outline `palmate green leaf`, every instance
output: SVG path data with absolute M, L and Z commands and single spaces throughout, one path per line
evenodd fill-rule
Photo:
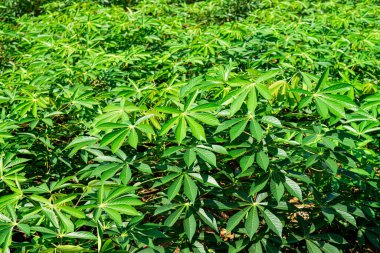
M 145 174 L 152 174 L 152 172 L 151 168 L 148 164 L 142 163 L 139 164 L 134 167 L 139 170 L 141 172 Z
M 30 226 L 26 224 L 22 224 L 20 222 L 17 226 L 17 228 L 28 236 L 30 236 L 31 232 L 30 234 L 31 231 Z
M 60 222 L 63 226 L 66 232 L 70 232 L 74 231 L 74 227 L 75 228 L 73 223 L 67 216 L 60 212 L 61 211 L 56 210 L 55 213 L 56 211 L 57 217 L 58 217 Z
M 12 138 L 14 136 L 12 134 L 5 132 L 0 132 L 0 139 Z
M 273 116 L 265 116 L 263 117 L 262 117 L 261 121 L 274 126 L 278 127 L 282 127 L 281 121 L 277 118 Z
M 278 203 L 279 203 L 281 199 L 284 194 L 284 189 L 285 191 L 284 184 L 275 176 L 273 176 L 271 180 L 270 185 L 271 192 Z
M 30 160 L 31 159 L 21 158 L 14 158 L 16 159 L 8 160 L 9 159 L 4 160 L 4 162 L 3 166 L 4 170 L 8 170 L 7 173 L 8 175 L 16 173 L 20 171 L 26 164 L 24 164 Z
M 191 105 L 193 105 L 195 100 L 199 94 L 199 91 L 197 90 L 194 92 L 193 92 L 187 100 L 184 106 L 184 111 L 188 111 L 189 110 Z
M 303 97 L 300 101 L 298 105 L 299 109 L 301 109 L 307 106 L 312 102 L 313 98 L 313 96 L 305 96 L 307 97 Z
M 323 252 L 328 253 L 340 253 L 341 251 L 336 247 L 331 244 L 327 243 L 322 243 L 321 250 L 322 248 Z
M 259 142 L 262 140 L 263 136 L 263 131 L 260 125 L 256 120 L 252 119 L 250 122 L 250 131 L 253 137 Z
M 322 100 L 321 99 L 317 99 L 315 100 L 316 104 L 317 110 L 321 117 L 324 118 L 324 119 L 329 117 L 329 110 L 328 110 L 329 108 L 327 104 Z
M 50 221 L 54 227 L 59 228 L 59 222 L 57 217 L 54 211 L 53 210 L 48 208 L 42 207 L 42 210 L 44 214 L 48 221 Z
M 230 116 L 232 116 L 240 109 L 244 102 L 247 95 L 248 95 L 249 91 L 249 89 L 244 89 L 239 95 L 233 102 L 231 105 L 230 110 Z
M 106 202 L 117 199 L 118 198 L 122 196 L 127 194 L 134 193 L 137 188 L 138 187 L 132 186 L 119 186 L 111 191 L 109 193 L 107 196 L 104 196 L 104 187 L 102 186 L 99 190 L 98 192 L 99 196 L 99 200 L 97 200 L 101 203 L 104 198 L 105 203 Z
M 256 153 L 256 161 L 257 163 L 262 169 L 266 171 L 269 165 L 269 159 L 267 155 L 264 151 L 259 151 L 261 152 Z
M 356 111 L 357 109 L 357 105 L 348 97 L 344 95 L 334 94 L 324 94 L 322 97 L 326 100 L 337 103 L 346 108 L 350 110 Z
M 194 215 L 192 211 L 188 211 L 186 215 L 186 217 L 183 222 L 184 229 L 185 233 L 191 242 L 196 231 L 197 225 L 197 223 Z
M 230 136 L 231 142 L 241 135 L 242 133 L 245 129 L 248 122 L 248 120 L 244 120 L 234 125 L 230 130 Z
M 3 222 L 11 223 L 12 221 L 12 220 L 3 214 L 0 214 L 0 221 L 5 221 Z
M 252 207 L 249 212 L 247 216 L 247 218 L 245 222 L 245 228 L 250 239 L 252 239 L 252 238 L 256 232 L 259 226 L 259 219 L 257 209 L 256 207 Z
M 18 113 L 20 117 L 24 117 L 27 113 L 27 112 L 31 110 L 32 107 L 34 107 L 33 111 L 33 115 L 36 119 L 37 117 L 35 107 L 35 103 L 31 102 L 23 102 L 25 103 L 21 103 L 15 108 L 14 109 L 15 112 L 19 112 Z
M 187 126 L 186 122 L 185 117 L 180 117 L 179 120 L 179 122 L 176 129 L 175 134 L 176 139 L 179 144 L 181 144 L 181 143 L 186 136 Z
M 44 227 L 38 226 L 32 226 L 31 229 L 31 231 L 37 231 L 45 235 L 53 236 L 56 237 L 58 235 L 57 232 L 54 231 L 50 229 Z
M 263 84 L 259 83 L 258 82 L 255 86 L 257 90 L 260 94 L 261 95 L 267 100 L 270 100 L 271 98 L 271 94 L 267 86 Z
M 207 253 L 207 249 L 206 249 L 205 245 L 204 245 L 200 242 L 199 241 L 195 241 L 192 246 L 192 249 L 194 253 Z M 187 253 L 191 253 L 191 251 L 187 251 L 189 252 L 184 252 Z
M 155 133 L 154 129 L 152 128 L 153 127 L 147 124 L 140 124 L 134 127 L 144 133 L 149 134 L 150 134 L 154 135 Z
M 268 80 L 276 76 L 280 71 L 281 70 L 272 70 L 270 71 L 269 71 L 260 75 L 255 81 L 257 82 L 255 83 L 260 83 Z
M 215 166 L 215 167 L 217 166 L 216 161 L 216 157 L 214 153 L 208 150 L 199 148 L 194 148 L 195 151 L 200 158 L 209 164 Z
M 84 248 L 80 246 L 74 245 L 57 245 L 56 248 L 58 251 L 63 252 L 83 252 Z
M 217 153 L 227 155 L 228 153 L 227 149 L 224 147 L 220 145 L 212 145 L 212 150 Z
M 185 162 L 188 167 L 189 167 L 195 162 L 196 158 L 196 154 L 193 148 L 187 150 L 186 151 L 183 156 Z
M 106 204 L 106 208 L 103 209 L 106 211 L 112 209 L 112 211 L 114 211 L 118 213 L 124 214 L 132 216 L 139 216 L 140 214 L 136 209 L 129 204 L 117 203 L 114 202 L 110 202 Z
M 76 208 L 69 206 L 60 206 L 59 208 L 63 211 L 74 217 L 81 219 L 85 218 L 86 217 L 84 213 Z
M 306 244 L 308 252 L 311 253 L 322 253 L 322 252 L 318 246 L 317 244 L 310 240 L 306 240 Z
M 168 211 L 179 207 L 182 205 L 180 204 L 165 204 L 167 205 L 162 205 L 160 206 L 156 209 L 155 210 L 154 215 L 157 215 Z
M 317 94 L 314 98 L 316 102 L 317 108 L 319 113 L 323 118 L 327 118 L 328 116 L 328 111 L 335 115 L 339 117 L 344 118 L 346 117 L 345 110 L 345 108 L 352 110 L 357 110 L 357 107 L 354 102 L 353 102 L 347 97 L 342 95 L 332 94 Z
M 198 187 L 197 186 L 191 178 L 187 175 L 185 175 L 184 178 L 184 191 L 185 195 L 189 198 L 190 201 L 194 203 L 197 196 L 198 191 Z
M 336 174 L 338 170 L 338 166 L 336 162 L 332 159 L 330 158 L 328 158 L 324 161 L 325 163 L 332 173 L 333 175 L 337 175 Z
M 123 130 L 117 134 L 117 137 L 112 140 L 112 142 L 111 149 L 113 153 L 120 149 L 120 148 L 123 144 L 127 136 L 129 131 L 127 130 Z M 101 144 L 101 146 L 107 145 L 105 141 L 103 144 L 103 138 L 100 144 Z
M 182 207 L 181 207 L 176 210 L 171 214 L 168 216 L 164 223 L 165 226 L 172 227 L 177 221 L 180 217 L 180 216 L 185 208 L 183 205 Z
M 202 77 L 198 76 L 196 77 L 191 79 L 185 84 L 187 85 L 182 86 L 180 90 L 180 97 L 183 97 L 188 94 L 194 91 L 194 89 L 197 89 L 199 84 L 203 81 Z
M 342 83 L 334 85 L 327 87 L 327 88 L 322 90 L 321 93 L 334 93 L 345 92 L 349 91 L 352 87 L 352 85 L 345 83 Z
M 159 112 L 161 112 L 169 114 L 180 114 L 183 112 L 175 108 L 171 107 L 158 107 L 155 109 Z
M 113 209 L 104 207 L 105 208 L 102 208 L 107 215 L 119 226 L 123 225 L 122 224 L 122 220 L 121 216 L 119 212 Z
M 301 73 L 304 88 L 308 88 L 310 91 L 313 87 L 312 86 L 312 82 L 318 82 L 319 78 L 316 76 L 306 72 L 301 71 L 300 73 Z
M 262 253 L 263 252 L 262 247 L 260 243 L 260 241 L 257 242 L 253 244 L 252 245 L 249 249 L 249 252 L 260 253 Z
M 140 108 L 137 107 L 133 105 L 125 105 L 125 100 L 123 103 L 123 101 L 119 103 L 121 104 L 116 105 L 114 104 L 106 106 L 103 110 L 105 112 L 102 114 L 97 116 L 94 120 L 95 125 L 99 125 L 103 123 L 109 123 L 113 122 L 115 123 L 119 120 L 129 120 L 129 113 L 134 112 L 140 111 Z
M 302 94 L 307 95 L 309 95 L 305 97 L 309 97 L 309 96 L 313 95 L 313 93 L 307 90 L 303 89 L 295 88 L 297 89 L 292 89 L 288 91 L 290 92 Z
M 18 201 L 22 196 L 22 193 L 20 192 L 15 192 L 17 193 L 1 196 L 0 197 L 0 207 L 4 208 L 7 204 L 9 204 L 11 205 Z
M 163 125 L 159 133 L 160 136 L 167 134 L 168 131 L 173 128 L 174 125 L 179 121 L 180 117 L 178 116 L 173 118 L 172 118 Z
M 98 129 L 103 130 L 109 130 L 117 128 L 126 128 L 130 125 L 127 124 L 124 124 L 109 122 L 105 123 L 103 123 L 96 126 Z
M 103 182 L 115 176 L 118 171 L 123 167 L 121 166 L 123 165 L 119 164 L 117 166 L 110 168 L 101 174 L 101 179 Z
M 257 106 L 258 103 L 257 92 L 266 99 L 269 100 L 271 99 L 271 95 L 269 90 L 267 86 L 263 84 L 256 81 L 255 83 L 250 84 L 247 86 L 236 91 L 237 94 L 231 105 L 230 110 L 230 116 L 232 116 L 238 112 L 246 99 L 247 97 L 247 107 L 250 114 L 253 115 L 255 114 L 255 110 Z M 260 80 L 264 82 L 264 79 Z
M 165 150 L 162 156 L 164 157 L 168 157 L 173 154 L 183 149 L 183 146 L 178 146 L 176 147 L 170 147 Z
M 214 103 L 205 103 L 207 104 L 202 104 L 194 107 L 190 109 L 190 112 L 210 112 L 218 109 L 219 107 L 219 105 Z M 199 114 L 201 115 L 205 115 L 207 116 L 212 114 Z
M 128 196 L 123 196 L 125 197 L 120 197 L 107 202 L 107 206 L 114 208 L 119 208 L 113 206 L 121 205 L 138 206 L 144 205 L 144 202 L 137 198 Z M 126 208 L 126 209 L 133 210 L 135 209 Z M 129 212 L 131 211 L 126 210 Z M 121 212 L 123 212 L 122 210 Z
M 288 177 L 285 176 L 285 186 L 288 192 L 297 198 L 302 201 L 302 191 L 298 184 L 294 181 Z
M 133 127 L 129 132 L 128 138 L 128 142 L 131 147 L 136 148 L 138 143 L 138 135 L 135 129 Z M 112 146 L 112 150 L 114 150 L 113 145 Z
M 252 155 L 248 156 L 246 156 L 242 157 L 242 158 L 239 163 L 242 170 L 242 172 L 243 172 L 253 165 L 254 161 L 254 156 Z
M 365 101 L 360 107 L 364 110 L 368 110 L 372 108 L 377 108 L 380 104 L 380 94 L 375 94 L 373 95 L 368 96 L 363 100 Z
M 100 161 L 101 160 L 109 162 L 108 161 L 111 163 L 102 164 L 102 165 L 95 167 L 97 168 L 93 170 L 90 175 L 93 176 L 99 176 L 101 175 L 107 177 L 106 173 L 107 174 L 111 172 L 115 173 L 122 168 L 122 161 L 118 159 L 109 161 L 110 159 L 104 157 L 100 157 Z M 98 162 L 98 159 L 97 160 Z
M 3 250 L 6 251 L 11 244 L 12 242 L 12 226 L 0 226 L 0 245 L 1 245 Z
M 231 127 L 235 124 L 243 120 L 243 118 L 236 118 L 229 120 L 225 121 L 218 126 L 215 132 L 215 134 L 225 130 Z
M 65 235 L 65 237 L 69 238 L 82 239 L 93 240 L 97 240 L 97 237 L 91 233 L 89 232 L 83 231 L 80 231 L 76 232 L 72 232 Z
M 184 176 L 182 175 L 181 175 L 174 181 L 168 189 L 167 196 L 168 194 L 168 199 L 171 200 L 179 193 L 180 188 L 181 188 Z
M 17 216 L 16 211 L 14 207 L 8 204 L 6 206 L 7 211 L 10 215 L 13 221 L 16 221 L 17 220 Z
M 247 213 L 249 211 L 250 207 L 247 207 L 243 209 L 236 213 L 232 216 L 229 219 L 227 223 L 226 229 L 227 231 L 226 233 L 230 232 L 240 223 Z
M 0 104 L 5 103 L 6 103 L 11 99 L 3 96 L 0 96 Z
M 327 117 L 326 110 L 328 107 L 329 112 L 341 118 L 345 118 L 346 116 L 344 109 L 344 107 L 340 104 L 325 98 L 326 97 L 319 97 L 315 100 L 320 100 L 320 101 L 319 105 L 323 105 L 325 107 L 324 109 L 319 112 L 321 112 L 321 116 L 325 118 Z
M 186 120 L 189 126 L 194 137 L 198 139 L 199 140 L 206 140 L 206 137 L 204 129 L 202 126 L 190 117 L 186 117 Z
M 277 216 L 276 216 L 271 212 L 267 209 L 263 212 L 263 217 L 269 228 L 279 236 L 281 237 L 282 236 L 282 232 L 283 226 L 281 222 Z
M 220 188 L 220 186 L 216 180 L 215 179 L 215 178 L 209 175 L 202 174 L 198 173 L 189 173 L 187 174 L 205 185 L 210 186 L 216 187 Z
M 315 90 L 317 91 L 323 88 L 326 84 L 328 80 L 329 72 L 329 68 L 326 68 L 326 69 L 318 81 L 317 86 L 316 84 Z
M 132 178 L 132 174 L 131 170 L 129 166 L 126 166 L 121 170 L 120 175 L 120 179 L 122 183 L 122 184 L 127 185 L 131 178 Z
M 265 174 L 253 182 L 251 186 L 249 195 L 252 196 L 257 193 L 264 189 L 267 184 L 267 183 L 269 179 L 269 175 L 267 174 Z
M 251 115 L 255 115 L 255 110 L 257 106 L 257 96 L 256 89 L 250 89 L 249 94 L 248 92 L 247 105 L 248 111 Z
M 67 145 L 65 149 L 69 149 L 75 147 L 79 147 L 77 146 L 83 147 L 89 145 L 90 145 L 97 142 L 98 138 L 89 136 L 80 136 L 76 138 L 68 145 Z
M 177 177 L 178 177 L 182 174 L 173 173 L 171 173 L 158 180 L 156 180 L 151 188 L 155 188 L 173 180 Z
M 349 223 L 356 227 L 357 226 L 355 217 L 349 213 L 339 209 L 336 209 L 335 207 L 335 211 L 345 220 Z
M 191 113 L 190 116 L 207 125 L 212 126 L 219 126 L 220 124 L 218 118 L 211 114 L 207 113 L 194 113 L 196 114 Z
M 204 223 L 213 229 L 214 231 L 219 232 L 218 225 L 217 227 L 217 222 L 214 216 L 211 214 L 205 211 L 204 209 L 200 208 L 199 209 L 197 212 L 198 215 Z
M 98 140 L 98 138 L 89 136 L 78 136 L 80 137 L 76 137 L 70 144 L 65 147 L 65 149 L 71 149 L 72 147 L 72 150 L 69 155 L 69 157 L 71 157 L 79 150 L 87 146 L 91 146 L 95 144 Z M 1 139 L 1 135 L 0 137 Z
M 78 197 L 77 196 L 76 194 L 70 194 L 65 196 L 64 196 L 58 199 L 54 202 L 56 206 L 57 205 L 61 205 L 65 203 L 69 202 Z
M 370 243 L 378 249 L 380 248 L 380 241 L 378 237 L 379 233 L 378 232 L 374 233 L 370 232 L 369 230 L 371 229 L 371 231 L 376 232 L 372 229 L 371 228 L 369 229 L 367 229 L 365 233 L 365 237 L 370 241 Z
M 116 147 L 121 147 L 122 144 L 128 134 L 129 129 L 121 129 L 114 131 L 105 135 L 102 139 L 100 143 L 100 147 L 101 145 L 102 147 L 107 145 L 114 141 L 116 142 L 116 144 L 113 149 L 113 153 L 114 151 L 115 153 L 118 148 Z M 114 149 L 117 148 L 116 150 Z

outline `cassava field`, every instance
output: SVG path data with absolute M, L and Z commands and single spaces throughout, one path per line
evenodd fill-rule
M 200 0 L 99 0 L 95 1 L 67 0 L 1 0 L 0 9 L 0 252 L 61 253 L 76 252 L 179 253 L 296 252 L 301 253 L 380 252 L 380 90 L 380 2 L 376 0 L 339 1 L 325 0 Z

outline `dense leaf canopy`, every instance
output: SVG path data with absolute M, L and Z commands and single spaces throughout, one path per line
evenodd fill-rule
M 61 1 L 5 0 L 0 7 L 0 252 L 164 252 L 374 252 L 380 249 L 380 196 L 379 192 L 380 162 L 380 96 L 379 87 L 380 65 L 380 6 L 378 1 L 281 1 L 229 0 L 180 1 L 168 0 L 119 1 Z

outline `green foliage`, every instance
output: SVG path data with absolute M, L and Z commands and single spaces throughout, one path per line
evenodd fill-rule
M 66 1 L 7 1 L 1 5 L 4 21 L 0 25 L 0 252 L 179 252 L 318 252 L 375 251 L 380 249 L 379 212 L 380 121 L 379 65 L 380 41 L 378 13 L 380 9 L 376 1 L 180 1 L 147 0 L 137 1 Z M 19 9 L 20 13 L 11 13 L 8 6 L 38 2 L 38 11 Z

